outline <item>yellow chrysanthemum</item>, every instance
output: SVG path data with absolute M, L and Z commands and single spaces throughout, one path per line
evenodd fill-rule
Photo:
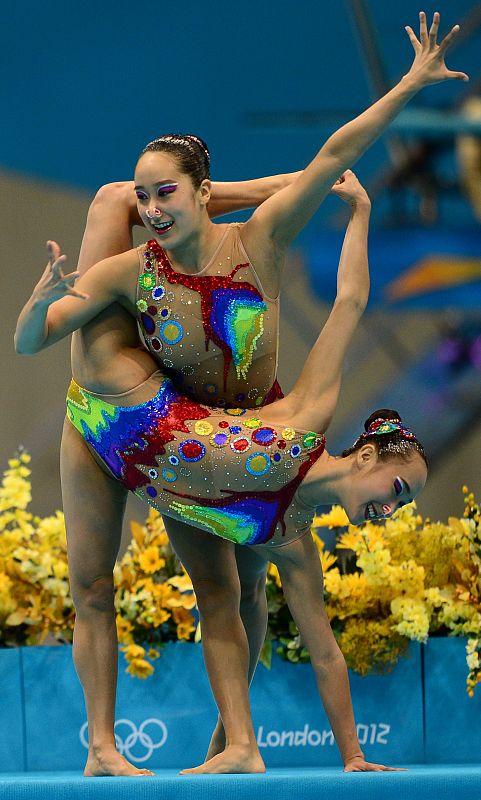
M 10 590 L 13 585 L 13 583 L 10 577 L 4 572 L 0 572 L 0 592 L 6 592 Z
M 279 573 L 277 566 L 272 563 L 269 563 L 268 568 L 267 574 L 268 576 L 273 578 L 277 587 L 282 589 L 282 585 Z
M 144 658 L 146 650 L 141 646 L 136 644 L 132 644 L 124 647 L 124 653 L 126 660 L 139 659 Z
M 192 634 L 195 630 L 195 625 L 192 623 L 184 622 L 177 625 L 177 635 L 179 640 L 189 640 Z
M 154 546 L 149 546 L 139 557 L 139 564 L 143 571 L 149 573 L 157 572 L 165 566 L 165 559 L 160 556 L 158 547 Z
M 118 614 L 117 613 L 116 622 L 117 632 L 119 643 L 124 644 L 133 644 L 132 632 L 134 628 L 133 624 L 128 620 L 125 619 Z
M 337 549 L 350 549 L 357 553 L 360 549 L 367 550 L 367 544 L 362 532 L 358 527 L 350 526 L 348 531 L 342 534 L 337 541 Z
M 166 609 L 160 608 L 156 608 L 151 616 L 153 628 L 157 628 L 166 622 L 170 619 L 171 615 Z
M 141 679 L 145 679 L 152 675 L 154 671 L 154 667 L 150 663 L 144 659 L 140 658 L 135 658 L 130 661 L 126 671 L 133 676 Z
M 323 574 L 325 575 L 337 561 L 337 557 L 331 553 L 322 551 L 320 554 L 320 557 Z
M 338 505 L 333 505 L 330 512 L 315 516 L 312 525 L 315 527 L 327 527 L 331 529 L 334 528 L 349 526 L 349 519 L 344 509 Z
M 182 607 L 177 607 L 172 610 L 172 618 L 176 624 L 191 622 L 194 620 L 190 612 L 186 609 Z
M 181 575 L 177 575 L 172 577 L 167 580 L 168 584 L 172 586 L 181 592 L 189 592 L 193 591 L 193 587 L 192 582 L 190 578 L 186 572 L 185 574 Z

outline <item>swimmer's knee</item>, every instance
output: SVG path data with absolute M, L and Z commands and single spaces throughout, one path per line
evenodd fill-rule
M 257 604 L 266 602 L 266 576 L 264 572 L 262 575 L 259 575 L 254 579 L 247 581 L 242 581 L 241 586 L 241 605 L 244 607 L 257 605 Z
M 124 207 L 130 204 L 133 196 L 133 186 L 132 182 L 123 181 L 125 182 L 114 182 L 106 184 L 100 187 L 91 203 L 89 210 L 89 216 L 98 212 L 103 212 L 111 208 Z
M 204 579 L 200 579 L 193 582 L 197 604 L 199 611 L 202 616 L 210 616 L 216 613 L 225 611 L 234 612 L 238 612 L 240 604 L 240 588 L 238 583 L 234 583 Z
M 113 575 L 108 576 L 101 576 L 89 581 L 71 580 L 71 590 L 74 603 L 77 614 L 86 614 L 100 612 L 109 612 L 114 611 L 114 588 Z

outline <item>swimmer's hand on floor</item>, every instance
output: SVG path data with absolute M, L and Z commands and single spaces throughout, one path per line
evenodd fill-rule
M 415 81 L 416 86 L 420 88 L 447 80 L 458 80 L 469 81 L 467 73 L 449 70 L 444 61 L 446 51 L 458 34 L 460 29 L 459 25 L 455 25 L 438 45 L 437 40 L 440 18 L 440 14 L 435 11 L 431 26 L 428 32 L 425 12 L 421 11 L 419 15 L 420 25 L 419 40 L 410 26 L 404 26 L 413 47 L 415 56 L 412 66 L 405 77 Z
M 343 772 L 350 772 L 393 771 L 405 771 L 405 768 L 396 768 L 374 763 L 366 762 L 362 756 L 354 756 L 345 763 Z
M 75 290 L 74 285 L 79 276 L 79 272 L 75 272 L 65 275 L 63 270 L 67 257 L 61 254 L 60 246 L 55 241 L 48 241 L 47 245 L 48 263 L 42 276 L 36 286 L 33 294 L 36 300 L 38 300 L 49 305 L 66 296 L 70 296 L 85 300 L 89 298 L 89 295 Z

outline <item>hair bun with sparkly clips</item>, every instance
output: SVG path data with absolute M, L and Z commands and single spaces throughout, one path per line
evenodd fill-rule
M 413 432 L 403 424 L 400 414 L 395 410 L 382 408 L 373 412 L 364 424 L 364 430 L 358 437 L 352 446 L 342 451 L 342 456 L 346 457 L 356 452 L 367 442 L 375 443 L 378 451 L 378 457 L 382 460 L 389 458 L 409 459 L 413 450 L 418 452 L 427 466 L 428 461 L 423 447 Z
M 380 435 L 389 434 L 397 432 L 401 433 L 406 439 L 414 439 L 416 438 L 413 432 L 404 426 L 399 416 L 397 419 L 388 419 L 381 417 L 375 419 L 370 421 L 368 426 L 364 432 L 360 436 L 360 438 L 366 438 L 373 435 Z

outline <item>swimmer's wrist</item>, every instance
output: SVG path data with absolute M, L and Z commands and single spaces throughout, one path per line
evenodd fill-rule
M 33 293 L 31 298 L 30 305 L 32 311 L 40 313 L 40 312 L 47 313 L 49 306 L 53 304 L 58 298 L 49 297 L 45 289 L 36 289 Z
M 358 198 L 353 198 L 349 202 L 353 212 L 358 212 L 370 214 L 371 210 L 371 202 L 368 196 L 363 196 Z
M 343 757 L 343 761 L 344 767 L 349 763 L 356 760 L 365 760 L 365 757 L 363 752 L 360 749 L 353 754 L 352 754 L 347 757 Z

